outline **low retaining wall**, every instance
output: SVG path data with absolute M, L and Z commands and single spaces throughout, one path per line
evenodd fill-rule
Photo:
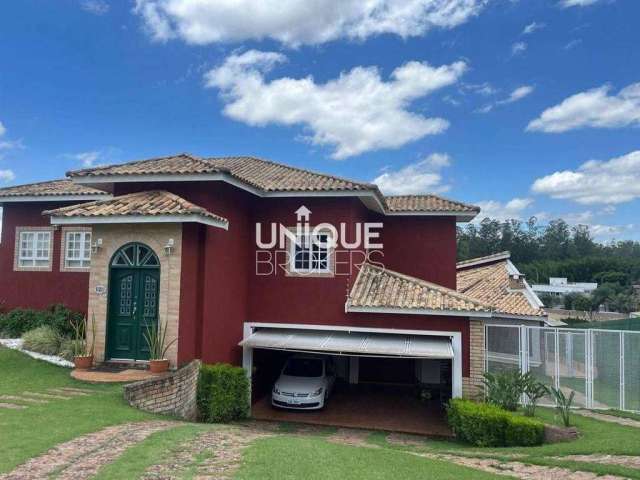
M 124 396 L 129 405 L 148 412 L 171 415 L 188 420 L 195 420 L 197 416 L 196 394 L 198 377 L 201 363 L 198 359 L 174 372 L 170 373 L 163 377 L 140 381 L 124 386 Z

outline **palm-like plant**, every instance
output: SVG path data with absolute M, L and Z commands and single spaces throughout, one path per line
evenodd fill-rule
M 73 345 L 73 353 L 75 357 L 86 356 L 93 356 L 94 350 L 96 332 L 95 323 L 95 314 L 92 314 L 91 319 L 91 334 L 92 336 L 90 344 L 86 338 L 87 332 L 87 319 L 85 316 L 80 320 L 72 317 L 69 321 L 74 334 Z
M 526 401 L 524 407 L 524 412 L 526 416 L 532 417 L 535 415 L 535 411 L 538 401 L 548 393 L 547 387 L 542 383 L 537 380 L 531 372 L 527 372 L 523 377 L 524 393 L 526 396 Z
M 553 396 L 556 402 L 556 409 L 559 413 L 562 419 L 563 424 L 566 428 L 571 426 L 570 417 L 570 411 L 575 395 L 575 391 L 572 390 L 568 398 L 562 390 L 552 387 L 548 389 Z
M 162 360 L 166 358 L 166 354 L 168 350 L 177 340 L 176 338 L 167 344 L 166 342 L 167 328 L 167 322 L 165 321 L 164 327 L 159 321 L 157 326 L 154 324 L 146 326 L 146 332 L 143 334 L 149 348 L 150 360 Z

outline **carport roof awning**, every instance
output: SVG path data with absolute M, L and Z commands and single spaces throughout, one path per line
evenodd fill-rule
M 303 330 L 272 328 L 261 328 L 239 343 L 240 345 L 256 348 L 305 352 L 317 352 L 361 356 L 378 356 L 414 358 L 453 359 L 454 355 L 450 337 L 382 333 L 371 333 L 367 332 Z

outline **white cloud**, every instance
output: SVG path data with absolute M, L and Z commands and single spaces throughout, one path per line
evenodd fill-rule
M 512 56 L 517 56 L 524 53 L 527 49 L 527 43 L 520 41 L 521 42 L 516 42 L 512 44 L 511 51 Z
M 509 96 L 503 99 L 483 106 L 476 110 L 476 113 L 487 113 L 493 110 L 495 106 L 500 105 L 504 105 L 516 102 L 523 99 L 529 95 L 534 91 L 535 87 L 528 85 L 524 85 L 514 89 L 509 95 Z
M 386 195 L 400 195 L 442 192 L 449 190 L 449 186 L 442 184 L 442 176 L 440 172 L 443 168 L 450 166 L 451 160 L 447 154 L 439 153 L 434 153 L 416 163 L 410 164 L 396 171 L 387 171 L 382 174 L 373 180 Z
M 438 67 L 415 61 L 408 62 L 392 71 L 388 81 L 384 81 L 376 67 L 356 67 L 325 83 L 316 83 L 312 76 L 298 79 L 287 77 L 266 81 L 264 75 L 277 64 L 285 61 L 286 57 L 280 53 L 251 50 L 244 53 L 230 55 L 221 66 L 206 73 L 204 77 L 206 87 L 218 88 L 225 103 L 224 112 L 230 118 L 254 126 L 263 126 L 271 124 L 304 126 L 310 133 L 305 139 L 315 145 L 334 147 L 333 158 L 342 159 L 369 151 L 385 148 L 396 148 L 426 136 L 440 133 L 447 129 L 449 124 L 445 119 L 427 117 L 409 111 L 410 104 L 434 91 L 455 83 L 467 69 L 467 65 L 461 61 Z
M 465 83 L 460 86 L 461 93 L 464 93 L 468 91 L 478 94 L 482 96 L 490 96 L 496 94 L 498 90 L 494 87 L 488 82 L 477 84 L 471 84 Z
M 94 150 L 75 153 L 69 153 L 61 155 L 63 158 L 67 158 L 79 162 L 83 168 L 88 168 L 100 166 L 109 163 L 113 163 L 113 157 L 121 152 L 119 149 L 112 147 L 106 147 L 106 148 Z
M 4 150 L 19 149 L 25 148 L 21 139 L 15 140 L 10 140 L 1 138 L 4 137 L 7 131 L 6 127 L 0 121 L 0 153 Z
M 8 170 L 0 170 L 0 182 L 7 183 L 12 181 L 16 179 L 15 173 L 11 170 L 6 169 Z
M 564 8 L 575 7 L 582 7 L 592 5 L 600 1 L 601 0 L 563 0 L 560 2 L 560 6 Z
M 547 109 L 536 119 L 530 122 L 527 127 L 527 131 L 540 131 L 550 133 L 557 133 L 585 127 L 600 128 L 610 128 L 623 127 L 634 124 L 640 124 L 640 82 L 626 86 L 615 95 L 609 95 L 610 86 L 606 85 L 573 95 L 565 99 L 559 104 Z
M 506 104 L 516 102 L 524 98 L 529 95 L 534 91 L 534 87 L 529 85 L 525 85 L 518 87 L 512 91 L 508 98 L 505 99 L 498 102 L 498 104 Z
M 526 25 L 522 32 L 523 35 L 527 35 L 532 34 L 536 31 L 542 29 L 546 27 L 546 23 L 539 23 L 535 21 L 534 21 L 527 25 Z
M 592 160 L 583 164 L 576 170 L 557 171 L 550 175 L 535 180 L 531 189 L 536 193 L 548 195 L 556 199 L 571 200 L 584 205 L 595 204 L 616 204 L 628 202 L 640 197 L 640 151 L 635 151 L 625 155 L 605 161 Z
M 342 38 L 361 39 L 380 34 L 394 34 L 404 38 L 422 35 L 434 28 L 452 28 L 464 23 L 481 11 L 488 0 L 317 0 L 311 1 L 287 0 L 137 0 L 133 11 L 141 16 L 147 30 L 155 40 L 162 41 L 179 38 L 191 44 L 203 45 L 219 42 L 240 42 L 248 40 L 272 39 L 290 46 L 305 44 L 318 44 Z
M 493 200 L 477 202 L 476 203 L 481 209 L 480 213 L 473 222 L 480 222 L 485 218 L 496 219 L 502 221 L 510 219 L 522 219 L 526 210 L 533 204 L 533 200 L 529 198 L 518 198 L 516 197 L 505 203 Z
M 109 12 L 110 6 L 106 1 L 102 0 L 81 0 L 80 5 L 83 10 L 89 13 L 96 15 L 103 15 Z
M 570 41 L 562 48 L 567 51 L 568 51 L 573 49 L 578 46 L 582 43 L 582 39 L 574 39 Z

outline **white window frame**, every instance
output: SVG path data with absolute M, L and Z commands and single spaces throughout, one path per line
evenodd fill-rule
M 289 273 L 300 276 L 327 275 L 333 275 L 333 270 L 332 265 L 333 249 L 331 243 L 331 233 L 328 231 L 322 231 L 314 233 L 312 231 L 306 232 L 302 232 L 299 236 L 294 230 L 294 235 L 296 235 L 296 241 L 289 241 Z M 312 243 L 323 244 L 316 239 L 320 236 L 326 236 L 326 268 L 313 268 L 312 264 L 314 261 L 313 256 Z M 296 267 L 296 248 L 299 244 L 300 236 L 306 239 L 305 244 L 309 246 L 308 250 L 309 255 L 307 268 L 300 268 Z
M 61 271 L 66 272 L 89 271 L 91 266 L 91 248 L 92 233 L 91 228 L 81 227 L 76 227 L 72 228 L 63 228 L 62 233 L 61 258 Z M 69 257 L 70 235 L 81 235 L 81 239 L 79 242 L 79 257 Z M 76 262 L 79 261 L 81 265 L 72 266 L 69 262 Z M 88 241 L 84 238 L 88 235 Z M 72 240 L 75 244 L 75 240 Z
M 52 227 L 17 227 L 16 231 L 14 269 L 16 271 L 52 271 L 52 254 L 54 239 L 54 232 Z M 23 249 L 23 241 L 26 236 L 32 236 L 32 244 L 30 249 Z M 44 242 L 47 237 L 49 242 L 41 246 L 46 247 L 38 249 L 38 242 Z M 24 255 L 25 251 L 30 251 L 32 254 L 28 256 Z M 46 253 L 44 256 L 42 252 Z

